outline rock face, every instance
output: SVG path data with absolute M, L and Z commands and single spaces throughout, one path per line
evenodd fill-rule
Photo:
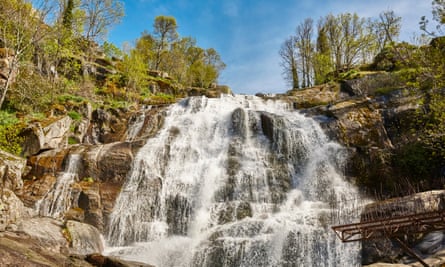
M 68 137 L 72 120 L 69 116 L 64 116 L 48 123 L 47 125 L 43 125 L 39 122 L 33 123 L 27 127 L 27 129 L 22 133 L 25 139 L 23 150 L 23 154 L 25 157 L 37 154 L 43 150 L 46 150 L 59 148 L 63 148 L 67 147 L 68 143 Z
M 24 174 L 26 163 L 26 159 L 18 157 L 6 152 L 0 150 L 0 186 L 4 189 L 9 189 L 14 191 L 22 188 L 23 186 L 22 175 Z
M 100 235 L 99 231 L 94 227 L 90 225 L 81 223 L 74 221 L 67 221 L 66 225 L 66 229 L 69 233 L 71 240 L 71 254 L 77 254 L 84 255 L 96 253 L 103 253 L 103 246 Z
M 0 193 L 0 232 L 9 229 L 14 229 L 19 222 L 23 219 L 29 217 L 32 213 L 30 209 L 26 208 L 19 198 L 9 189 L 3 188 Z
M 67 240 L 62 233 L 63 224 L 55 219 L 49 218 L 32 218 L 31 219 L 22 221 L 18 226 L 18 231 L 23 232 L 34 240 L 38 240 L 40 245 L 45 247 L 49 251 L 55 253 L 59 253 L 68 249 L 69 244 Z
M 67 266 L 92 267 L 94 266 L 83 260 L 73 257 L 66 254 L 50 250 L 40 243 L 40 240 L 23 233 L 15 233 L 8 232 L 4 233 L 0 233 L 0 266 L 13 266 L 36 267 L 52 267 Z
M 420 104 L 428 98 L 428 92 L 407 88 L 403 88 L 383 94 L 367 95 L 368 92 L 374 92 L 379 89 L 371 87 L 352 97 L 342 99 L 339 95 L 335 101 L 327 105 L 322 105 L 306 109 L 302 111 L 320 122 L 322 126 L 331 138 L 341 143 L 349 149 L 349 158 L 346 168 L 346 175 L 355 181 L 362 191 L 367 194 L 372 195 L 376 193 L 387 196 L 398 196 L 403 192 L 411 192 L 412 186 L 417 186 L 422 182 L 421 190 L 430 190 L 441 186 L 438 182 L 441 178 L 440 170 L 444 167 L 443 162 L 439 157 L 435 157 L 419 143 L 420 132 L 415 129 L 422 129 L 422 125 L 416 119 L 421 108 Z M 414 184 L 407 183 L 407 177 L 412 180 Z M 298 106 L 300 102 L 295 102 L 294 106 Z M 294 101 L 291 95 L 290 100 Z

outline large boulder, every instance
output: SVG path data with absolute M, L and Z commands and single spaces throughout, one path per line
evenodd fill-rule
M 27 207 L 35 207 L 35 204 L 40 200 L 44 198 L 55 185 L 57 178 L 56 176 L 50 174 L 46 174 L 34 180 L 26 180 L 23 189 L 18 192 L 18 195 Z
M 364 96 L 373 95 L 384 89 L 402 87 L 405 83 L 402 81 L 392 73 L 382 72 L 377 72 L 379 73 L 369 74 L 359 78 L 344 81 L 341 86 L 342 91 L 348 92 L 351 96 Z
M 101 190 L 101 184 L 93 181 L 82 181 L 77 183 L 73 187 L 73 191 L 72 195 L 73 199 L 72 209 L 65 216 L 65 218 L 72 216 L 72 219 L 90 224 L 94 226 L 101 231 L 103 231 L 105 222 L 104 217 L 104 209 L 102 204 L 102 200 L 100 192 Z
M 48 217 L 36 218 L 38 217 L 24 220 L 18 225 L 18 231 L 26 234 L 35 240 L 37 240 L 41 246 L 54 253 L 60 253 L 61 251 L 68 252 L 69 243 L 66 237 L 62 231 L 64 226 L 63 227 L 63 223 L 54 219 Z
M 27 165 L 32 169 L 26 174 L 25 178 L 30 180 L 34 180 L 45 175 L 49 175 L 56 176 L 58 172 L 62 171 L 64 166 L 63 166 L 65 159 L 69 153 L 69 149 L 51 149 L 53 150 L 44 151 L 37 155 L 28 157 Z
M 76 221 L 66 221 L 66 230 L 69 234 L 71 245 L 70 250 L 71 254 L 75 254 L 86 255 L 96 253 L 102 253 L 104 248 L 102 242 L 100 233 L 98 229 L 88 224 L 81 223 Z
M 83 154 L 84 168 L 85 166 L 83 177 L 92 177 L 95 181 L 108 182 L 112 182 L 122 184 L 124 181 L 131 167 L 136 150 L 141 146 L 139 145 L 135 145 L 131 142 L 118 142 L 107 144 L 87 147 Z
M 13 155 L 4 151 L 0 150 L 0 187 L 10 189 L 14 191 L 21 189 L 23 185 L 22 176 L 26 168 L 26 159 Z
M 32 123 L 24 130 L 22 134 L 25 138 L 22 155 L 26 157 L 37 154 L 44 150 L 54 149 L 59 148 L 63 148 L 67 147 L 68 143 L 68 138 L 70 131 L 70 127 L 73 120 L 68 116 L 62 116 L 64 117 L 52 118 L 48 119 L 47 123 L 36 122 Z
M 347 96 L 337 86 L 329 84 L 325 84 L 317 86 L 303 89 L 298 89 L 290 90 L 287 94 L 286 100 L 290 100 L 295 108 L 307 108 L 316 106 L 320 105 L 324 105 L 335 102 L 344 98 Z
M 5 230 L 9 228 L 14 229 L 19 222 L 23 219 L 30 217 L 32 213 L 31 209 L 26 208 L 19 198 L 9 189 L 3 188 L 0 192 L 0 232 Z
M 71 257 L 66 252 L 56 251 L 48 247 L 37 239 L 24 233 L 10 232 L 7 232 L 0 234 L 0 266 L 12 266 L 35 267 L 58 267 L 62 266 L 73 267 L 92 267 L 98 265 L 93 265 L 84 260 L 77 257 Z

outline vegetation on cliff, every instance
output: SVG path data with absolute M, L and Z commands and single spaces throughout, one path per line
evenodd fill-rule
M 216 50 L 212 48 L 205 49 L 198 46 L 195 39 L 191 37 L 180 37 L 175 18 L 167 16 L 155 17 L 152 32 L 144 31 L 133 47 L 127 43 L 122 50 L 106 40 L 107 33 L 111 27 L 120 22 L 124 15 L 123 2 L 118 0 L 5 0 L 0 7 L 0 130 L 0 148 L 16 154 L 20 154 L 20 131 L 28 122 L 40 117 L 65 114 L 79 118 L 73 112 L 88 101 L 95 107 L 126 107 L 141 104 L 168 104 L 176 101 L 176 99 L 195 94 L 211 94 L 215 91 L 230 92 L 229 87 L 217 86 L 218 76 L 225 66 Z
M 348 168 L 349 175 L 357 178 L 358 185 L 369 194 L 402 195 L 424 190 L 442 188 L 445 176 L 445 40 L 444 32 L 445 18 L 445 1 L 435 0 L 432 3 L 432 22 L 422 17 L 419 23 L 422 32 L 417 44 L 398 42 L 402 19 L 390 10 L 382 12 L 378 18 L 362 18 L 355 14 L 346 13 L 335 15 L 330 14 L 319 19 L 316 24 L 312 18 L 306 19 L 296 27 L 295 33 L 284 41 L 279 53 L 281 57 L 284 77 L 292 88 L 287 94 L 289 99 L 298 107 L 307 108 L 325 105 L 325 113 L 336 120 L 340 133 L 336 135 L 342 143 L 354 150 Z M 349 97 L 357 98 L 357 101 L 347 101 Z

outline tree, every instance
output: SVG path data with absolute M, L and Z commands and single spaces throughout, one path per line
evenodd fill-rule
M 304 22 L 297 26 L 296 30 L 295 43 L 298 49 L 299 53 L 299 57 L 301 62 L 302 76 L 302 87 L 308 87 L 312 85 L 312 73 L 313 67 L 312 63 L 313 49 L 312 39 L 313 35 L 313 20 L 310 18 L 306 18 Z
M 316 44 L 316 52 L 314 56 L 313 62 L 314 70 L 314 81 L 315 85 L 321 84 L 327 81 L 327 77 L 330 72 L 332 72 L 332 68 L 331 51 L 329 45 L 325 28 L 319 23 L 318 30 L 318 34 Z
M 33 8 L 31 1 L 21 0 L 4 0 L 0 8 L 0 41 L 2 50 L 4 54 L 3 56 L 8 59 L 8 67 L 7 73 L 4 73 L 4 82 L 0 84 L 0 109 L 5 100 L 7 94 L 11 87 L 21 63 L 26 59 L 30 59 L 35 45 L 44 38 L 51 32 L 51 28 L 44 23 L 45 19 L 54 7 L 49 0 L 36 0 L 32 1 L 37 8 Z
M 156 16 L 154 24 L 154 35 L 157 41 L 156 46 L 155 66 L 155 70 L 159 70 L 162 60 L 162 53 L 166 51 L 171 43 L 178 37 L 176 18 L 169 16 Z
M 143 54 L 137 49 L 130 48 L 128 44 L 126 44 L 123 52 L 122 61 L 118 66 L 123 76 L 124 81 L 124 85 L 127 89 L 127 91 L 142 93 L 144 89 L 148 87 L 148 69 Z
M 297 66 L 297 56 L 298 58 L 297 50 L 295 44 L 295 40 L 294 36 L 289 36 L 283 43 L 279 51 L 279 54 L 281 58 L 281 65 L 283 69 L 283 74 L 285 79 L 292 87 L 292 89 L 299 89 L 299 82 Z
M 358 17 L 357 14 L 344 13 L 337 16 L 331 14 L 321 19 L 320 23 L 324 27 L 331 52 L 331 57 L 333 61 L 334 68 L 334 72 L 337 76 L 341 72 L 352 68 L 361 60 L 362 63 L 366 63 L 362 51 L 369 49 L 372 45 L 374 40 L 374 35 L 371 33 L 370 28 L 366 19 Z
M 433 19 L 436 23 L 436 24 L 435 28 L 437 32 L 428 29 L 429 20 L 424 16 L 421 17 L 421 21 L 419 22 L 420 26 L 420 29 L 424 31 L 427 35 L 433 36 L 437 36 L 438 34 L 436 33 L 443 34 L 444 34 L 444 29 L 443 31 L 442 27 L 445 23 L 445 0 L 433 0 L 432 3 L 432 7 L 433 7 L 432 11 Z
M 67 3 L 67 4 L 63 11 L 62 19 L 62 23 L 63 27 L 68 34 L 71 35 L 72 33 L 73 27 L 73 23 L 74 17 L 73 19 L 74 5 L 74 0 L 68 0 Z
M 386 45 L 394 43 L 397 39 L 400 33 L 401 25 L 401 17 L 395 15 L 394 11 L 387 10 L 379 14 L 379 20 L 376 25 L 378 34 L 380 36 L 379 50 L 383 49 Z
M 81 8 L 84 12 L 84 35 L 87 40 L 92 41 L 100 41 L 105 38 L 109 28 L 114 25 L 119 23 L 124 15 L 124 10 L 122 2 L 118 0 L 82 0 Z

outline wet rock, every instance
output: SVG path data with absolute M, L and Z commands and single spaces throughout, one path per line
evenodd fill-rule
M 54 176 L 49 174 L 45 174 L 38 179 L 25 181 L 23 189 L 18 192 L 18 195 L 27 207 L 34 207 L 37 201 L 43 198 L 54 186 L 56 182 L 57 178 Z
M 87 147 L 83 155 L 83 160 L 85 168 L 84 173 L 84 177 L 91 177 L 97 181 L 106 182 L 123 183 L 131 167 L 134 156 L 134 153 L 137 148 L 130 142 L 119 142 L 110 144 Z
M 71 254 L 76 254 L 85 255 L 95 253 L 102 253 L 103 249 L 103 246 L 101 238 L 100 233 L 96 228 L 88 224 L 81 223 L 76 221 L 66 221 L 66 228 L 69 233 L 71 243 L 70 250 Z
M 72 119 L 68 116 L 63 116 L 65 117 L 51 119 L 46 125 L 39 122 L 33 123 L 26 128 L 22 133 L 25 139 L 23 147 L 23 156 L 27 157 L 33 155 L 35 155 L 44 150 L 60 148 L 65 148 L 68 144 L 68 138 L 72 121 Z
M 244 110 L 240 108 L 236 108 L 233 112 L 231 116 L 232 126 L 231 125 L 232 133 L 236 136 L 238 136 L 244 139 L 246 138 L 247 128 L 246 130 L 247 124 L 246 117 L 247 117 Z
M 218 212 L 217 217 L 218 215 L 218 224 L 224 224 L 232 222 L 241 220 L 247 217 L 252 217 L 253 212 L 249 202 L 243 201 L 231 201 L 219 204 L 216 210 Z
M 87 135 L 84 136 L 84 142 L 91 144 L 104 144 L 116 142 L 120 141 L 124 141 L 128 125 L 128 120 L 131 114 L 130 110 L 124 109 L 113 109 L 115 108 L 106 109 L 100 108 L 93 111 L 90 125 L 88 131 Z
M 105 221 L 104 221 L 102 201 L 100 194 L 100 184 L 96 182 L 92 181 L 81 181 L 74 186 L 73 193 L 73 206 L 77 208 L 74 209 L 78 211 L 83 214 L 82 220 L 76 220 L 83 222 L 93 225 L 101 231 L 103 231 Z
M 166 202 L 167 208 L 167 223 L 169 226 L 169 234 L 183 235 L 187 235 L 189 223 L 191 218 L 192 206 L 188 198 L 185 197 L 179 194 L 169 197 Z
M 40 155 L 30 156 L 28 159 L 27 164 L 31 169 L 29 173 L 24 177 L 30 180 L 34 180 L 42 176 L 47 174 L 55 176 L 59 172 L 63 170 L 63 164 L 66 157 L 69 152 L 69 149 L 54 149 L 46 151 L 39 154 Z
M 127 261 L 123 260 L 113 257 L 105 256 L 98 254 L 91 254 L 86 257 L 85 260 L 97 267 L 155 267 L 153 266 L 148 264 L 130 261 Z

